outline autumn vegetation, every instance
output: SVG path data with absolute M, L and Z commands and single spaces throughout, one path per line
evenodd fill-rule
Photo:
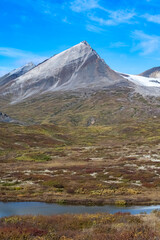
M 43 216 L 16 216 L 5 218 L 0 219 L 0 239 L 3 240 L 20 240 L 24 239 L 28 240 L 32 239 L 55 240 L 98 240 L 154 240 L 152 239 L 160 240 L 160 231 L 159 227 L 160 223 L 160 216 L 159 212 L 155 211 L 149 215 L 144 214 L 135 216 L 126 213 L 106 214 L 108 213 L 100 214 L 96 214 L 88 215 L 90 214 L 78 215 L 67 215 Z
M 118 205 L 137 204 L 156 204 L 160 203 L 160 124 L 159 98 L 150 97 L 145 98 L 137 94 L 126 88 L 117 90 L 111 88 L 110 90 L 73 93 L 58 93 L 43 95 L 25 101 L 14 105 L 7 104 L 8 99 L 1 99 L 0 104 L 1 110 L 11 116 L 12 118 L 17 119 L 24 123 L 23 125 L 3 123 L 0 123 L 0 200 L 5 201 L 24 201 L 28 200 L 64 203 L 83 204 L 114 204 Z

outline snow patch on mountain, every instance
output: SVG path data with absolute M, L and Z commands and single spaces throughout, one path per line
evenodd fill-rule
M 123 76 L 123 77 L 137 85 L 149 87 L 160 87 L 160 77 L 159 79 L 155 78 L 150 78 L 137 75 L 122 74 Z

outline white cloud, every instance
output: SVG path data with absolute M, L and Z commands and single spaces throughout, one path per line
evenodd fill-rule
M 40 56 L 36 54 L 29 52 L 18 49 L 12 48 L 0 47 L 0 56 L 5 56 L 7 57 L 16 59 L 17 61 L 23 63 L 23 62 L 25 63 L 33 61 L 33 62 L 37 64 L 38 63 L 43 61 L 47 58 L 49 57 L 44 56 Z
M 89 11 L 89 12 L 94 9 L 98 9 L 106 13 L 107 17 L 106 19 L 101 17 L 95 16 L 97 15 L 92 15 L 91 13 L 87 15 L 91 21 L 95 22 L 101 25 L 101 26 L 110 25 L 117 25 L 123 23 L 127 23 L 129 24 L 133 22 L 131 21 L 136 14 L 135 13 L 132 9 L 132 11 L 126 10 L 122 10 L 112 11 L 105 8 L 99 4 L 99 0 L 77 0 L 71 2 L 71 7 L 72 11 L 78 12 L 78 13 L 82 12 Z
M 88 24 L 87 26 L 86 24 L 86 29 L 91 32 L 94 32 L 99 33 L 105 30 L 103 30 L 103 29 L 94 25 Z
M 75 0 L 73 1 L 72 1 L 70 6 L 73 11 L 77 12 L 81 12 L 86 11 L 97 8 L 100 8 L 99 4 L 99 0 Z
M 13 48 L 0 47 L 0 54 L 1 56 L 14 57 L 12 58 L 20 57 L 24 57 L 27 53 L 21 50 Z
M 149 22 L 157 23 L 160 24 L 160 14 L 156 15 L 146 14 L 142 16 L 144 18 Z
M 110 48 L 116 48 L 127 47 L 128 45 L 123 42 L 114 42 L 110 44 Z
M 38 10 L 42 13 L 52 16 L 55 16 L 56 15 L 54 11 L 55 7 L 55 4 L 54 4 L 49 1 L 44 0 L 46 1 L 43 0 L 37 0 L 37 4 Z
M 68 19 L 66 15 L 62 20 L 62 22 L 69 24 L 71 24 L 71 23 Z
M 110 26 L 118 25 L 124 23 L 126 23 L 131 24 L 132 22 L 133 17 L 136 15 L 134 11 L 129 12 L 129 11 L 120 10 L 114 11 L 109 11 L 108 9 L 107 13 L 108 11 L 108 19 L 103 19 L 105 18 L 98 17 L 91 15 L 89 16 L 90 20 L 91 20 L 98 23 L 103 26 L 108 25 L 106 26 L 112 25 Z
M 160 45 L 160 36 L 152 35 L 148 35 L 141 31 L 137 30 L 133 32 L 132 37 L 136 42 L 135 47 L 134 45 L 133 51 L 141 51 L 139 52 L 143 55 L 147 55 L 150 54 L 154 52 L 158 49 L 159 49 Z

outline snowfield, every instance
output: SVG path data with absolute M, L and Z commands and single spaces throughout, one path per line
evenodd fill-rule
M 160 87 L 160 78 L 150 78 L 137 75 L 131 75 L 127 74 L 129 75 L 126 74 L 126 77 L 124 74 L 123 77 L 125 78 L 137 85 L 149 87 Z

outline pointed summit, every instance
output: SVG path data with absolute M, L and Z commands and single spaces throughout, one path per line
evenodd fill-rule
M 99 87 L 100 88 L 108 86 L 120 81 L 125 80 L 120 75 L 111 69 L 109 67 L 90 46 L 86 41 L 80 43 L 54 56 L 42 63 L 37 66 L 30 71 L 11 82 L 7 87 L 3 88 L 3 94 L 11 94 L 16 101 L 20 101 L 26 98 L 31 96 L 48 92 L 59 91 L 68 91 L 73 90 L 80 91 L 77 89 L 95 88 Z
M 90 46 L 88 42 L 85 40 L 80 43 L 82 43 L 88 46 Z

